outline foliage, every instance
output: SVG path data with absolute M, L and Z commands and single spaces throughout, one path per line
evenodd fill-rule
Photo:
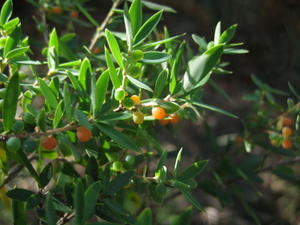
M 38 23 L 39 30 L 43 33 L 46 45 L 41 48 L 44 59 L 33 60 L 29 37 L 23 37 L 19 18 L 12 18 L 13 0 L 7 0 L 2 7 L 0 18 L 0 45 L 1 111 L 0 186 L 9 189 L 5 194 L 11 199 L 14 224 L 27 224 L 26 212 L 33 209 L 36 213 L 36 220 L 49 225 L 71 223 L 77 225 L 87 224 L 102 225 L 124 224 L 145 225 L 155 224 L 152 203 L 163 204 L 174 192 L 179 193 L 195 208 L 200 211 L 205 210 L 201 201 L 191 191 L 197 189 L 214 196 L 224 205 L 232 203 L 237 199 L 241 202 L 246 212 L 260 225 L 259 219 L 249 204 L 254 200 L 244 193 L 251 189 L 254 197 L 258 197 L 256 186 L 263 181 L 258 174 L 270 170 L 279 177 L 298 185 L 299 180 L 286 160 L 278 166 L 267 167 L 266 161 L 270 154 L 277 154 L 297 161 L 297 151 L 287 151 L 280 148 L 299 148 L 299 136 L 292 131 L 299 128 L 299 118 L 287 125 L 285 121 L 299 113 L 299 103 L 288 100 L 288 110 L 276 102 L 272 94 L 286 94 L 270 87 L 253 75 L 253 80 L 260 89 L 245 99 L 254 101 L 252 118 L 246 121 L 244 134 L 235 141 L 231 137 L 221 146 L 206 123 L 208 139 L 218 157 L 212 160 L 198 159 L 190 165 L 183 163 L 185 156 L 183 148 L 174 155 L 161 146 L 155 131 L 158 117 L 161 125 L 169 123 L 174 127 L 179 120 L 189 119 L 197 120 L 202 118 L 205 110 L 212 110 L 236 119 L 236 115 L 203 102 L 204 87 L 215 73 L 232 73 L 225 69 L 226 63 L 221 62 L 224 54 L 241 54 L 248 51 L 236 48 L 243 43 L 230 43 L 238 26 L 234 25 L 222 32 L 220 22 L 216 27 L 213 41 L 206 43 L 203 38 L 193 34 L 193 39 L 199 46 L 199 52 L 193 52 L 181 35 L 170 36 L 166 27 L 163 33 L 159 33 L 160 20 L 166 12 L 175 12 L 171 8 L 146 1 L 136 0 L 123 2 L 119 0 L 114 1 L 111 9 L 101 25 L 94 19 L 84 5 L 86 1 L 62 1 L 60 6 L 53 1 L 27 1 L 40 9 L 41 19 Z M 96 27 L 96 31 L 88 46 L 79 40 L 69 26 L 63 31 L 53 28 L 48 34 L 49 26 L 47 20 L 60 23 L 71 20 L 71 25 Z M 36 184 L 31 190 L 9 185 L 18 175 L 23 167 Z M 188 208 L 172 221 L 167 221 L 171 224 L 187 224 L 192 214 L 192 208 Z M 144 8 L 155 10 L 150 16 L 144 12 Z M 234 153 L 243 159 L 238 161 L 230 158 Z M 299 95 L 291 84 L 291 90 L 299 101 Z M 171 167 L 169 159 L 175 156 L 175 161 Z M 274 119 L 274 110 L 282 113 Z M 288 147 L 283 144 L 288 140 L 293 143 Z M 153 113 L 153 109 L 159 109 L 159 115 Z M 220 94 L 225 92 L 215 85 Z M 287 127 L 292 127 L 291 131 L 286 131 Z M 282 126 L 286 130 L 281 134 Z M 260 150 L 255 150 L 258 145 Z

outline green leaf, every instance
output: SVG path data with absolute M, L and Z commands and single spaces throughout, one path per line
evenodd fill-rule
M 13 225 L 25 225 L 27 224 L 26 220 L 25 211 L 25 204 L 24 202 L 20 202 L 16 200 L 13 200 L 12 203 L 13 222 Z
M 7 23 L 3 25 L 3 29 L 7 32 L 6 33 L 10 34 L 16 27 L 19 23 L 20 21 L 21 20 L 17 17 L 13 19 L 7 22 Z
M 208 162 L 207 160 L 200 160 L 202 161 L 195 162 L 185 170 L 178 176 L 178 180 L 183 181 L 188 180 L 195 177 L 201 173 L 204 169 L 206 166 Z
M 25 201 L 23 202 L 27 201 L 27 199 L 32 195 L 36 193 L 33 192 L 25 189 L 15 188 L 16 189 L 9 190 L 6 194 L 9 198 L 19 201 Z
M 13 31 L 7 39 L 5 43 L 4 49 L 3 51 L 3 55 L 4 57 L 12 50 L 17 46 L 20 40 L 21 36 L 21 28 L 19 24 Z
M 64 63 L 59 64 L 58 67 L 68 67 L 79 66 L 81 63 L 81 59 L 77 60 Z
M 22 55 L 27 52 L 30 48 L 28 47 L 22 47 L 20 48 L 16 48 L 7 53 L 7 55 L 5 56 L 7 59 L 11 59 Z
M 143 21 L 143 17 L 142 8 L 141 0 L 133 0 L 130 7 L 129 12 L 131 24 L 132 30 L 132 34 L 135 35 L 140 27 Z
M 152 210 L 149 208 L 145 208 L 139 215 L 137 219 L 137 225 L 152 225 Z
M 76 90 L 81 94 L 85 96 L 86 94 L 86 93 L 83 89 L 82 85 L 81 84 L 75 76 L 69 71 L 67 71 L 67 75 L 71 82 L 74 89 Z
M 100 25 L 88 12 L 84 7 L 83 8 L 79 2 L 76 4 L 76 6 L 83 15 L 88 19 L 90 23 L 94 25 L 94 26 L 98 28 L 99 26 L 100 28 Z
M 73 203 L 75 211 L 75 219 L 74 221 L 75 225 L 82 225 L 84 221 L 84 211 L 83 209 L 85 208 L 84 201 L 84 188 L 82 182 L 79 180 L 76 185 L 75 187 L 74 196 L 74 203 Z
M 110 49 L 115 59 L 123 71 L 125 69 L 123 61 L 121 52 L 117 41 L 113 34 L 107 29 L 105 31 L 106 39 L 108 43 Z
M 17 60 L 15 61 L 15 60 L 11 62 L 13 63 L 23 65 L 43 65 L 48 63 L 46 62 L 44 62 L 36 60 Z
M 56 55 L 54 46 L 53 46 L 49 48 L 48 47 L 47 58 L 47 59 L 49 71 L 50 73 L 50 71 L 53 72 L 56 70 L 57 66 L 57 57 Z
M 10 18 L 12 14 L 12 10 L 13 4 L 11 0 L 6 0 L 2 7 L 0 14 L 0 26 L 2 26 L 6 23 L 7 23 Z
M 162 11 L 175 13 L 177 11 L 172 8 L 171 7 L 160 4 L 155 3 L 144 0 L 142 2 L 144 6 L 150 9 L 155 10 L 162 10 Z
M 59 54 L 59 39 L 57 35 L 56 29 L 54 27 L 51 33 L 50 32 L 49 40 L 49 44 L 48 46 L 49 48 L 54 47 L 56 55 L 58 56 Z
M 163 166 L 164 166 L 167 159 L 168 153 L 167 151 L 162 151 L 160 158 L 157 165 L 156 171 L 157 171 L 163 168 Z
M 45 97 L 46 103 L 48 106 L 54 109 L 56 109 L 58 103 L 56 98 L 55 95 L 51 89 L 42 79 L 38 78 L 38 82 L 40 86 L 40 90 L 44 97 Z
M 69 122 L 72 118 L 72 110 L 73 112 L 71 105 L 71 95 L 68 85 L 67 81 L 66 83 L 64 83 L 63 93 L 64 99 L 64 108 L 66 112 L 66 116 Z
M 213 111 L 220 113 L 221 113 L 228 116 L 233 118 L 238 119 L 238 116 L 235 115 L 224 110 L 214 106 L 208 105 L 203 103 L 195 102 L 191 102 L 193 105 L 203 108 Z
M 148 43 L 143 46 L 144 49 L 151 48 L 157 46 L 161 44 L 165 44 L 175 40 L 185 35 L 186 34 L 182 34 L 178 35 L 164 39 L 154 42 Z
M 229 48 L 225 48 L 224 50 L 224 54 L 245 54 L 249 53 L 249 51 L 245 49 L 241 49 Z
M 192 211 L 192 207 L 189 207 L 185 209 L 181 214 L 177 216 L 171 224 L 172 225 L 180 225 L 184 224 L 186 225 L 190 225 L 191 221 Z
M 134 78 L 128 75 L 126 75 L 126 76 L 131 83 L 140 88 L 148 91 L 153 92 L 153 91 L 149 86 Z
M 117 74 L 117 72 L 114 65 L 110 54 L 107 48 L 105 48 L 105 55 L 106 61 L 110 76 L 110 78 L 112 82 L 115 89 L 116 89 L 121 86 L 121 82 Z
M 15 115 L 16 113 L 18 100 L 19 92 L 19 79 L 18 74 L 15 74 L 10 80 L 6 89 L 6 91 L 3 106 L 2 110 L 3 116 L 3 123 L 4 129 L 5 131 L 9 131 L 11 128 L 14 122 Z
M 233 37 L 235 33 L 237 26 L 237 24 L 235 24 L 231 26 L 222 33 L 219 39 L 219 43 L 225 43 L 225 44 L 229 42 Z
M 152 64 L 159 64 L 168 61 L 171 57 L 172 56 L 166 53 L 155 51 L 147 51 L 149 52 L 145 52 L 144 55 L 143 59 L 141 61 L 145 63 Z
M 84 204 L 85 208 L 84 209 L 84 221 L 88 220 L 92 215 L 93 215 L 98 198 L 100 192 L 101 186 L 101 182 L 103 181 L 98 181 L 89 186 L 84 195 L 84 199 L 85 203 Z
M 134 37 L 133 42 L 134 45 L 136 46 L 143 42 L 151 33 L 154 30 L 161 18 L 163 11 L 160 11 L 156 13 L 147 20 L 138 31 Z
M 55 211 L 53 204 L 53 199 L 51 194 L 49 192 L 46 198 L 45 204 L 46 220 L 48 225 L 56 225 L 56 223 L 58 219 L 56 214 Z
M 120 146 L 126 149 L 130 149 L 135 151 L 139 151 L 139 147 L 132 141 L 132 139 L 127 136 L 116 130 L 110 126 L 105 124 L 96 124 L 96 125 L 99 129 L 101 131 L 108 136 L 113 140 L 117 142 Z
M 53 173 L 53 168 L 51 163 L 48 163 L 41 173 L 40 176 L 40 178 L 42 186 L 43 187 L 47 186 L 47 185 L 50 181 L 52 177 Z
M 118 192 L 125 186 L 129 183 L 134 175 L 134 171 L 127 171 L 127 172 L 120 174 L 111 181 L 108 185 L 107 189 L 106 194 L 111 195 Z
M 120 224 L 109 222 L 96 222 L 87 224 L 88 225 L 120 225 Z
M 181 192 L 184 196 L 188 202 L 189 202 L 200 211 L 203 211 L 204 210 L 202 205 L 197 201 L 191 193 L 191 192 L 184 190 L 180 190 Z
M 78 79 L 80 83 L 85 90 L 87 90 L 90 85 L 86 84 L 89 82 L 90 82 L 91 72 L 92 70 L 90 62 L 88 58 L 85 58 L 82 63 L 80 68 L 79 75 Z
M 159 98 L 161 95 L 167 83 L 168 75 L 168 71 L 169 73 L 168 69 L 164 69 L 158 76 L 158 77 L 155 84 L 154 92 L 153 97 L 155 98 Z
M 92 125 L 89 122 L 87 117 L 81 110 L 77 109 L 75 109 L 74 114 L 75 118 L 78 122 L 78 123 L 87 128 L 91 130 L 92 129 Z
M 60 122 L 63 117 L 63 114 L 64 112 L 62 108 L 63 101 L 61 100 L 57 106 L 55 112 L 53 122 L 53 128 L 57 128 Z
M 179 45 L 179 50 L 177 52 L 174 60 L 172 64 L 171 75 L 170 79 L 171 79 L 169 86 L 169 91 L 170 89 L 171 94 L 173 94 L 176 88 L 177 84 L 177 77 L 180 71 L 181 64 L 183 52 L 185 46 L 185 42 L 182 42 L 180 46 Z
M 218 22 L 215 29 L 214 38 L 214 44 L 215 46 L 219 44 L 220 41 L 219 41 L 221 33 L 221 22 Z
M 90 78 L 90 85 L 91 89 L 90 98 L 90 112 L 93 116 L 95 119 L 96 115 L 96 104 L 97 106 L 96 97 L 96 77 L 95 73 L 93 73 Z
M 182 154 L 183 148 L 181 148 L 178 153 L 175 161 L 174 167 L 174 171 L 173 174 L 174 172 L 174 177 L 176 178 L 178 174 L 179 168 L 180 163 L 182 158 Z
M 128 10 L 128 7 L 126 2 L 124 5 L 124 16 L 123 14 L 124 20 L 126 31 L 126 38 L 129 52 L 132 48 L 133 34 L 131 20 Z
M 194 89 L 200 86 L 200 84 L 203 85 L 204 83 L 200 81 L 204 80 L 211 71 L 217 64 L 220 58 L 223 51 L 223 46 L 215 46 L 201 55 L 196 57 L 190 61 L 189 60 L 188 67 L 188 68 L 184 75 L 183 80 L 183 87 L 185 92 L 189 92 Z
M 79 154 L 78 148 L 74 146 L 74 144 L 69 140 L 70 139 L 66 137 L 68 136 L 63 136 L 61 135 L 57 138 L 59 138 L 59 147 L 62 151 L 63 152 L 72 152 L 73 155 L 76 162 L 80 161 L 81 157 L 80 152 Z
M 96 116 L 100 111 L 101 109 L 103 104 L 104 104 L 106 97 L 108 85 L 109 79 L 109 71 L 107 70 L 100 75 L 96 83 L 96 106 L 95 110 L 96 112 Z

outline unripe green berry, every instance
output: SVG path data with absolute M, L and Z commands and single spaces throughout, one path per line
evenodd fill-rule
M 144 114 L 141 112 L 134 112 L 133 115 L 133 122 L 136 124 L 142 124 L 144 121 Z
M 131 167 L 132 165 L 133 167 L 135 163 L 135 159 L 134 155 L 130 155 L 130 154 L 126 156 L 125 159 L 126 164 Z
M 133 100 L 127 97 L 123 100 L 123 106 L 127 108 L 130 108 L 134 106 L 134 104 Z
M 120 171 L 123 169 L 123 166 L 121 162 L 119 161 L 115 161 L 112 165 L 112 170 L 119 172 Z
M 122 88 L 117 88 L 115 91 L 115 92 L 114 96 L 117 101 L 122 101 L 125 97 L 126 94 L 124 89 Z
M 29 138 L 25 140 L 23 144 L 23 148 L 25 152 L 26 150 L 26 152 L 30 153 L 34 151 L 36 149 L 37 145 L 36 141 L 30 138 Z
M 19 150 L 21 146 L 21 142 L 19 138 L 14 137 L 10 137 L 7 141 L 6 144 L 7 150 L 11 152 L 15 152 Z
M 132 57 L 135 61 L 139 61 L 139 60 L 143 59 L 144 55 L 144 52 L 141 50 L 136 50 L 132 52 Z
M 27 112 L 26 111 L 23 115 L 23 121 L 28 124 L 34 124 L 35 122 L 35 117 L 31 114 Z
M 15 133 L 19 133 L 23 131 L 24 127 L 24 122 L 19 120 L 15 121 L 15 122 L 12 127 L 12 131 Z

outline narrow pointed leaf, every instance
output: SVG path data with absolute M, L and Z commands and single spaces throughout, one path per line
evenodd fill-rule
M 106 70 L 100 75 L 96 83 L 96 109 L 95 107 L 96 115 L 100 112 L 100 111 L 105 101 L 108 86 L 109 78 L 109 74 L 108 70 Z
M 105 55 L 106 61 L 110 76 L 110 78 L 112 82 L 115 89 L 117 89 L 119 86 L 120 88 L 121 82 L 117 74 L 117 70 L 116 70 L 114 65 L 110 54 L 108 50 L 107 49 L 106 47 L 105 49 Z
M 2 110 L 3 116 L 3 120 L 4 129 L 5 131 L 9 131 L 11 128 L 14 122 L 15 114 L 16 114 L 17 106 L 19 91 L 19 79 L 18 74 L 15 74 L 10 80 L 7 87 L 6 91 Z
M 178 180 L 183 181 L 188 180 L 197 176 L 203 171 L 206 166 L 208 162 L 207 160 L 203 160 L 201 161 L 195 162 L 185 170 L 178 176 Z
M 203 211 L 204 210 L 203 206 L 199 203 L 191 193 L 191 192 L 184 190 L 180 190 L 181 192 L 188 202 L 189 202 L 196 208 L 200 211 Z
M 13 31 L 7 39 L 5 43 L 5 45 L 3 51 L 3 55 L 5 56 L 12 50 L 17 47 L 18 44 L 20 40 L 21 36 L 21 28 L 19 24 Z
M 80 68 L 79 75 L 78 79 L 80 83 L 85 90 L 87 90 L 90 85 L 86 84 L 89 82 L 90 82 L 91 72 L 92 71 L 90 61 L 86 58 L 85 58 L 82 63 Z
M 168 54 L 163 52 L 153 51 L 148 51 L 150 52 L 145 52 L 144 55 L 143 59 L 141 61 L 145 63 L 152 64 L 157 64 L 162 63 L 168 61 L 171 57 L 172 56 Z
M 53 121 L 53 128 L 57 128 L 63 116 L 64 111 L 63 111 L 62 107 L 63 101 L 60 101 L 56 108 Z
M 139 147 L 132 141 L 132 139 L 118 131 L 113 128 L 112 127 L 105 124 L 96 124 L 96 125 L 99 129 L 101 131 L 108 136 L 113 140 L 117 142 L 120 146 L 126 149 L 130 149 L 135 151 L 139 151 Z
M 119 45 L 114 35 L 107 29 L 105 31 L 106 39 L 108 43 L 110 49 L 115 59 L 119 65 L 123 70 L 125 69 L 123 61 L 122 56 Z
M 133 34 L 131 20 L 128 10 L 128 7 L 126 3 L 125 2 L 124 9 L 124 16 L 123 14 L 124 20 L 126 31 L 126 37 L 128 48 L 128 50 L 131 50 L 132 48 Z
M 163 11 L 160 11 L 156 13 L 147 20 L 138 31 L 136 35 L 134 37 L 133 43 L 134 45 L 138 45 L 146 39 L 151 33 L 155 28 L 159 22 L 161 18 Z
M 88 220 L 92 215 L 93 215 L 98 198 L 100 192 L 101 186 L 101 181 L 99 181 L 94 183 L 86 190 L 86 191 L 84 195 L 84 206 L 85 204 L 84 213 L 84 221 Z
M 0 26 L 2 26 L 6 23 L 7 23 L 10 18 L 12 14 L 12 9 L 13 5 L 12 0 L 6 0 L 2 7 L 0 14 Z
M 53 202 L 52 195 L 49 193 L 46 198 L 45 204 L 46 220 L 48 225 L 56 225 L 57 219 L 58 221 L 53 204 Z
M 85 208 L 84 201 L 84 190 L 83 185 L 81 181 L 78 181 L 75 187 L 74 198 L 75 217 L 74 223 L 76 224 L 74 225 L 82 225 L 84 221 L 84 211 L 83 209 Z
M 154 224 L 152 222 L 152 210 L 149 208 L 145 208 L 139 215 L 137 219 L 137 225 L 150 225 Z
M 129 12 L 131 24 L 132 30 L 134 36 L 140 27 L 143 21 L 142 7 L 141 0 L 133 0 L 130 7 Z
M 23 47 L 19 48 L 16 48 L 12 50 L 9 52 L 8 53 L 5 57 L 8 59 L 11 59 L 16 57 L 21 56 L 29 50 L 29 47 Z
M 149 86 L 134 78 L 128 75 L 126 76 L 131 83 L 138 87 L 148 91 L 153 92 L 153 91 Z
M 167 84 L 168 76 L 168 70 L 166 69 L 162 71 L 159 75 L 156 81 L 154 91 L 154 98 L 156 98 L 160 97 L 163 92 L 163 91 Z
M 114 178 L 108 185 L 108 186 L 106 194 L 110 195 L 118 192 L 125 186 L 129 183 L 132 178 L 134 174 L 134 172 L 132 171 L 128 171 L 126 172 L 121 174 Z
M 46 102 L 47 105 L 54 109 L 56 109 L 58 103 L 56 98 L 55 95 L 51 89 L 42 79 L 38 78 L 38 82 L 40 86 L 40 90 L 45 98 Z

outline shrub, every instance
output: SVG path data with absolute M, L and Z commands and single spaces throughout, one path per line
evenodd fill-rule
M 99 225 L 130 224 L 143 225 L 155 224 L 152 217 L 152 201 L 161 204 L 178 192 L 197 210 L 203 211 L 204 207 L 191 190 L 197 189 L 214 196 L 225 205 L 239 199 L 247 211 L 258 224 L 259 220 L 249 205 L 251 201 L 244 193 L 261 182 L 260 172 L 271 171 L 282 178 L 294 182 L 298 181 L 288 164 L 299 161 L 296 152 L 281 149 L 298 148 L 299 137 L 293 126 L 297 131 L 299 119 L 293 124 L 290 118 L 298 115 L 299 105 L 289 100 L 288 110 L 276 102 L 271 94 L 286 94 L 269 86 L 253 76 L 253 80 L 260 89 L 252 95 L 246 96 L 245 100 L 254 100 L 253 113 L 246 122 L 243 136 L 229 137 L 223 146 L 212 134 L 208 139 L 215 147 L 216 160 L 198 159 L 190 165 L 183 163 L 185 157 L 184 150 L 179 145 L 175 155 L 163 149 L 156 134 L 155 127 L 163 125 L 173 126 L 186 119 L 198 120 L 206 109 L 237 119 L 236 115 L 203 102 L 204 88 L 214 73 L 232 73 L 225 69 L 226 64 L 221 61 L 223 54 L 244 54 L 246 50 L 237 48 L 242 43 L 231 43 L 237 26 L 233 25 L 221 33 L 221 23 L 217 24 L 213 41 L 208 43 L 196 34 L 192 38 L 200 48 L 195 53 L 183 39 L 183 35 L 170 36 L 167 28 L 161 33 L 158 25 L 164 13 L 173 10 L 168 7 L 140 0 L 126 1 L 114 0 L 111 10 L 100 25 L 84 6 L 84 1 L 63 1 L 60 6 L 51 1 L 28 1 L 40 10 L 42 20 L 38 22 L 38 28 L 43 34 L 47 45 L 40 48 L 44 57 L 40 60 L 33 59 L 29 38 L 22 35 L 20 18 L 12 18 L 12 0 L 7 0 L 2 7 L 0 17 L 1 91 L 1 112 L 0 185 L 12 202 L 13 224 L 27 224 L 26 211 L 34 210 L 37 222 L 51 225 L 71 222 L 76 225 L 88 224 Z M 90 43 L 84 43 L 73 33 L 52 29 L 48 36 L 49 21 L 63 24 L 70 20 L 72 24 L 94 26 L 96 31 Z M 32 189 L 9 185 L 16 179 L 22 179 L 20 171 L 35 181 Z M 193 208 L 188 208 L 167 224 L 188 224 Z M 274 154 L 293 158 L 268 167 L 266 159 Z M 154 10 L 154 14 L 144 14 L 143 7 Z M 299 100 L 295 87 L 289 86 Z M 207 134 L 211 134 L 210 127 L 206 124 Z M 218 91 L 223 94 L 223 89 L 215 85 Z M 237 156 L 243 159 L 237 163 Z M 274 119 L 277 112 L 282 112 Z

